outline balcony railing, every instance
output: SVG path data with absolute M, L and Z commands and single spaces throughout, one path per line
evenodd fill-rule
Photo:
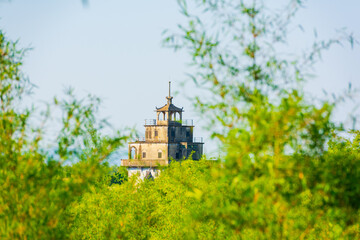
M 182 121 L 182 126 L 195 126 L 193 124 L 193 120 L 191 119 L 185 119 L 183 120 Z
M 145 125 L 156 125 L 156 119 L 145 119 Z
M 135 140 L 135 142 L 145 142 L 145 137 L 137 137 Z
M 201 137 L 194 137 L 193 140 L 194 143 L 203 143 L 203 138 Z
M 194 126 L 193 124 L 193 120 L 191 119 L 185 119 L 181 121 L 179 120 L 173 120 L 169 122 L 169 125 L 173 124 L 174 125 L 175 123 L 179 123 L 183 126 Z M 145 119 L 145 126 L 148 126 L 157 125 L 157 120 L 155 119 Z M 160 121 L 158 122 L 162 122 L 164 121 Z
M 126 159 L 122 159 L 121 162 L 121 166 L 132 167 L 151 167 L 164 166 L 168 165 L 168 161 L 167 160 L 159 159 L 150 159 L 144 160 Z

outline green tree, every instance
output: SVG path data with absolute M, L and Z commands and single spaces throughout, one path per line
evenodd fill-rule
M 126 168 L 124 167 L 118 167 L 112 174 L 110 177 L 111 177 L 110 181 L 110 185 L 117 184 L 121 184 L 127 181 L 128 181 L 128 172 Z
M 61 128 L 57 137 L 56 146 L 48 150 L 44 146 L 45 125 L 49 119 L 48 113 L 41 117 L 34 112 L 33 108 L 27 108 L 23 103 L 24 99 L 29 99 L 30 84 L 23 75 L 21 71 L 22 60 L 26 51 L 17 49 L 16 42 L 12 42 L 6 39 L 4 33 L 0 30 L 0 188 L 0 238 L 5 239 L 64 239 L 67 234 L 67 227 L 62 223 L 66 222 L 63 212 L 71 203 L 88 190 L 89 186 L 110 169 L 101 162 L 118 147 L 122 145 L 127 138 L 117 132 L 112 136 L 104 136 L 101 131 L 105 125 L 105 121 L 100 121 L 95 117 L 99 102 L 98 98 L 91 97 L 81 100 L 77 100 L 70 91 L 66 100 L 56 101 L 52 108 L 56 107 L 61 110 Z M 40 124 L 35 124 L 39 118 L 43 118 Z M 55 153 L 49 150 L 56 149 Z
M 209 122 L 209 127 L 212 131 L 212 136 L 220 141 L 226 154 L 223 168 L 215 169 L 214 175 L 226 194 L 218 194 L 219 188 L 211 192 L 203 192 L 201 200 L 206 204 L 199 213 L 196 221 L 205 222 L 211 219 L 219 223 L 219 229 L 239 238 L 252 239 L 344 238 L 358 237 L 358 207 L 358 199 L 349 197 L 358 195 L 358 189 L 349 183 L 357 179 L 358 148 L 340 147 L 345 144 L 332 134 L 342 129 L 341 125 L 337 126 L 331 119 L 336 103 L 325 100 L 315 103 L 306 97 L 302 86 L 323 50 L 347 40 L 353 45 L 354 41 L 351 35 L 341 35 L 337 39 L 315 42 L 311 51 L 302 58 L 297 57 L 293 58 L 280 54 L 279 50 L 286 44 L 287 32 L 292 18 L 301 6 L 302 1 L 290 1 L 285 9 L 275 13 L 261 1 L 196 1 L 189 4 L 184 0 L 178 1 L 183 16 L 187 19 L 187 24 L 179 25 L 179 31 L 164 37 L 166 45 L 176 50 L 185 49 L 191 56 L 191 65 L 195 66 L 195 73 L 191 77 L 196 85 L 208 92 L 205 98 L 195 97 L 193 103 Z M 349 153 L 349 149 L 353 149 L 349 157 L 341 160 L 342 151 Z M 196 10 L 191 11 L 189 6 L 196 5 Z M 355 142 L 346 141 L 348 145 L 354 146 Z M 326 149 L 326 142 L 330 140 L 330 145 Z M 341 181 L 339 175 L 347 180 Z
M 67 212 L 73 222 L 71 237 L 80 238 L 180 239 L 355 239 L 359 238 L 359 189 L 357 185 L 360 169 L 359 160 L 359 132 L 352 133 L 352 140 L 336 136 L 342 129 L 342 125 L 336 125 L 331 119 L 336 103 L 325 100 L 315 103 L 307 98 L 302 86 L 320 53 L 335 44 L 348 40 L 352 45 L 354 41 L 351 35 L 342 35 L 338 39 L 316 42 L 305 58 L 290 58 L 277 52 L 286 41 L 287 31 L 291 19 L 301 6 L 302 1 L 294 1 L 283 11 L 275 13 L 256 1 L 226 1 L 196 1 L 196 14 L 191 14 L 186 1 L 178 1 L 183 14 L 188 20 L 188 25 L 181 25 L 178 33 L 168 35 L 164 41 L 172 48 L 188 50 L 196 70 L 192 78 L 197 85 L 209 92 L 206 98 L 195 97 L 195 105 L 208 121 L 213 136 L 222 143 L 224 158 L 218 162 L 209 161 L 173 163 L 153 181 L 138 181 L 134 178 L 120 186 L 114 185 L 107 188 L 95 188 L 72 205 Z
M 193 221 L 193 214 L 198 212 L 204 207 L 203 203 L 198 201 L 201 197 L 201 192 L 217 186 L 210 173 L 212 168 L 219 167 L 218 162 L 198 161 L 190 161 L 174 162 L 167 168 L 162 171 L 159 177 L 153 180 L 138 181 L 136 177 L 121 185 L 115 184 L 109 187 L 101 188 L 93 188 L 91 192 L 85 194 L 79 202 L 74 202 L 68 213 L 73 219 L 71 226 L 73 239 L 115 239 L 119 238 L 132 239 L 192 239 L 197 238 L 206 239 L 223 236 L 216 230 L 216 221 L 210 220 L 205 223 Z
M 65 238 L 78 239 L 268 239 L 360 239 L 359 226 L 360 132 L 354 131 L 348 139 L 339 137 L 342 126 L 334 123 L 331 119 L 336 103 L 325 100 L 314 103 L 301 88 L 311 68 L 323 50 L 344 40 L 355 43 L 351 35 L 344 35 L 332 40 L 316 42 L 305 58 L 290 58 L 277 52 L 286 41 L 287 31 L 292 18 L 301 6 L 302 1 L 291 1 L 284 11 L 275 13 L 258 1 L 202 0 L 196 1 L 196 14 L 192 14 L 186 1 L 179 0 L 179 6 L 189 24 L 180 26 L 179 32 L 166 37 L 165 41 L 171 48 L 188 50 L 197 72 L 191 77 L 196 84 L 208 91 L 208 97 L 194 99 L 197 108 L 209 122 L 213 136 L 222 143 L 224 158 L 218 161 L 193 161 L 173 162 L 153 181 L 140 181 L 134 177 L 126 181 L 122 168 L 114 173 L 102 162 L 128 138 L 118 133 L 111 137 L 101 134 L 106 124 L 95 117 L 100 99 L 91 97 L 78 101 L 70 90 L 65 100 L 55 100 L 54 106 L 62 110 L 61 121 L 62 127 L 57 137 L 55 153 L 47 151 L 42 146 L 45 134 L 43 125 L 35 126 L 31 120 L 35 115 L 34 110 L 21 106 L 29 84 L 22 75 L 20 69 L 24 51 L 16 49 L 16 44 L 9 41 L 0 32 L 0 98 L 1 102 L 0 143 L 0 237 L 7 239 L 61 239 Z M 122 184 L 110 184 L 112 178 Z M 46 113 L 44 123 L 49 120 Z

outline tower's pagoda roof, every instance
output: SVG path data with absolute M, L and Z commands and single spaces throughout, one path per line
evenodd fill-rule
M 166 111 L 173 112 L 183 112 L 183 108 L 176 107 L 175 105 L 171 103 L 169 105 L 169 101 L 167 104 L 162 107 L 158 108 L 156 108 L 156 111 L 159 112 L 168 112 Z
M 166 97 L 167 101 L 167 104 L 162 107 L 158 108 L 156 108 L 156 112 L 182 112 L 184 111 L 183 108 L 176 107 L 176 106 L 172 104 L 172 100 L 173 98 L 170 93 L 170 86 L 171 82 L 169 82 L 169 95 L 170 96 Z

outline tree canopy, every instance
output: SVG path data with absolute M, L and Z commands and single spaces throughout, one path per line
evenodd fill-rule
M 314 43 L 310 52 L 302 57 L 289 57 L 278 52 L 282 45 L 286 44 L 287 30 L 292 18 L 301 7 L 302 1 L 293 1 L 283 10 L 275 13 L 259 1 L 196 1 L 190 5 L 184 0 L 178 0 L 179 7 L 187 22 L 176 30 L 165 33 L 164 42 L 167 47 L 188 52 L 191 65 L 197 70 L 190 76 L 196 86 L 206 91 L 209 97 L 193 99 L 195 106 L 208 124 L 213 137 L 221 142 L 223 155 L 217 160 L 202 159 L 198 161 L 187 160 L 170 163 L 155 180 L 140 181 L 134 176 L 128 180 L 125 168 L 109 168 L 104 160 L 128 139 L 128 132 L 115 131 L 113 135 L 105 135 L 106 121 L 95 117 L 101 100 L 93 96 L 78 100 L 71 90 L 63 100 L 55 98 L 48 109 L 58 108 L 61 112 L 60 130 L 53 146 L 45 145 L 46 125 L 50 120 L 51 112 L 47 111 L 42 115 L 22 104 L 31 85 L 21 71 L 22 60 L 26 50 L 21 50 L 0 31 L 0 236 L 5 239 L 253 239 L 359 239 L 360 175 L 360 131 L 352 130 L 343 138 L 344 127 L 331 119 L 337 103 L 326 99 L 316 102 L 306 96 L 302 86 L 320 53 L 335 44 L 347 41 L 352 45 L 355 41 L 351 35 L 342 35 L 338 38 Z

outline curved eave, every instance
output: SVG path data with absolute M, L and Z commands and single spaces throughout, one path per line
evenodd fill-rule
M 176 107 L 175 105 L 171 104 L 169 105 L 168 104 L 164 105 L 164 106 L 160 108 L 156 108 L 156 111 L 159 112 L 169 111 L 176 112 L 183 112 L 183 109 L 181 108 Z

